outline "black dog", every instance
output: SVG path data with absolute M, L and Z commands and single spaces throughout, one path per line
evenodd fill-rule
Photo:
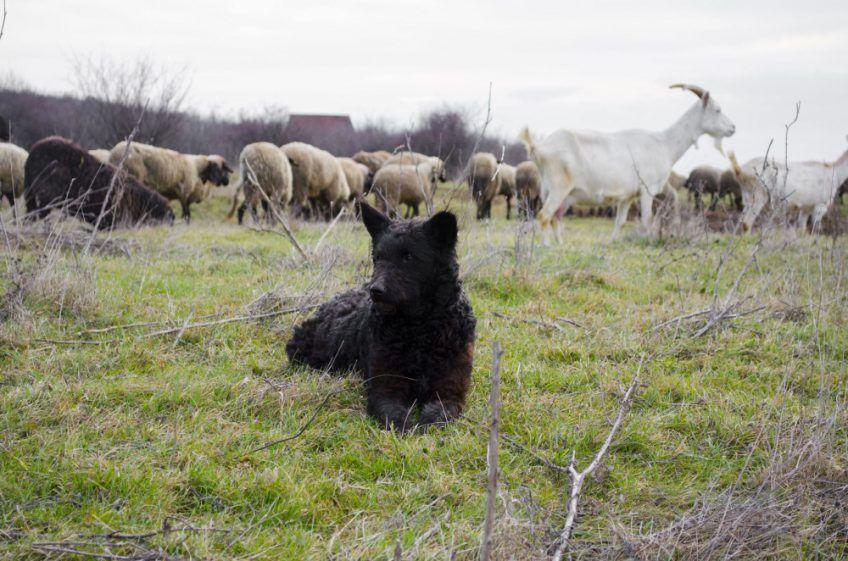
M 295 328 L 286 350 L 289 359 L 320 369 L 343 371 L 354 368 L 362 372 L 366 382 L 368 411 L 387 428 L 404 431 L 416 425 L 422 427 L 451 420 L 460 416 L 470 384 L 476 321 L 459 279 L 455 248 L 457 241 L 457 224 L 455 216 L 448 212 L 439 212 L 426 221 L 408 220 L 393 221 L 366 203 L 360 203 L 360 210 L 363 221 L 372 239 L 373 277 L 364 287 L 341 293 L 321 306 L 313 316 Z M 416 405 L 421 408 L 417 421 L 412 414 Z

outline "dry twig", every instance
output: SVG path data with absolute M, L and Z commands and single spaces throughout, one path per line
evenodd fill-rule
M 480 561 L 489 561 L 492 548 L 492 534 L 495 518 L 495 507 L 498 486 L 499 452 L 500 404 L 500 365 L 502 354 L 500 343 L 496 340 L 493 344 L 493 360 L 491 376 L 491 388 L 489 402 L 490 409 L 489 432 L 489 438 L 487 456 L 487 464 L 488 468 L 486 514 L 481 547 Z

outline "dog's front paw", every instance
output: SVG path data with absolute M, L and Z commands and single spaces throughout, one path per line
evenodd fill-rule
M 444 403 L 440 401 L 425 403 L 421 410 L 417 425 L 420 430 L 425 430 L 432 426 L 443 426 L 459 416 L 461 410 L 458 405 L 451 403 Z

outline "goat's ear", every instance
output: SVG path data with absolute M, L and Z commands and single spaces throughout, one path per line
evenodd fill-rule
M 703 103 L 703 107 L 705 107 L 706 108 L 709 102 L 710 98 L 710 92 L 708 91 L 703 95 L 702 99 Z
M 389 218 L 378 210 L 369 205 L 364 199 L 360 198 L 357 201 L 363 222 L 372 239 L 376 241 L 388 227 L 391 222 Z
M 452 249 L 456 246 L 458 229 L 457 222 L 455 215 L 446 211 L 442 211 L 437 213 L 424 223 L 425 232 L 437 247 L 444 249 Z

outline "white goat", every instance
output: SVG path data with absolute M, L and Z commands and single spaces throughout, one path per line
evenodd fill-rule
M 716 138 L 716 147 L 721 151 L 720 140 L 735 133 L 735 126 L 723 113 L 708 92 L 699 87 L 685 84 L 675 84 L 670 87 L 686 89 L 698 96 L 699 100 L 676 122 L 665 130 L 656 132 L 633 129 L 612 133 L 586 131 L 558 130 L 539 143 L 535 142 L 526 127 L 521 134 L 530 158 L 536 162 L 542 175 L 542 192 L 546 195 L 543 207 L 538 216 L 544 243 L 548 242 L 549 230 L 554 220 L 559 220 L 556 211 L 575 189 L 581 190 L 578 199 L 592 204 L 617 206 L 613 239 L 617 236 L 634 200 L 640 197 L 642 225 L 647 229 L 652 225 L 652 199 L 664 189 L 673 165 L 704 133 Z
M 741 187 L 744 204 L 743 229 L 749 231 L 767 203 L 772 203 L 773 209 L 784 208 L 788 211 L 797 211 L 796 228 L 806 234 L 806 226 L 812 214 L 812 232 L 817 234 L 822 219 L 831 203 L 835 200 L 840 187 L 848 178 L 848 149 L 834 162 L 809 161 L 801 162 L 789 162 L 787 172 L 785 163 L 755 158 L 740 166 L 731 151 L 730 156 L 733 171 Z

